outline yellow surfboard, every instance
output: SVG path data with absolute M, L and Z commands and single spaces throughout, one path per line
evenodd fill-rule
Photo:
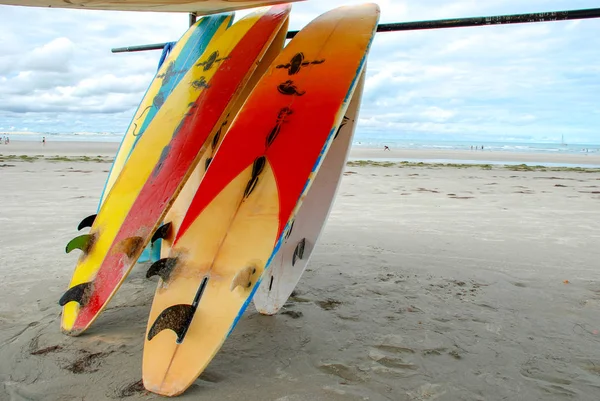
M 215 133 L 223 123 L 264 55 L 287 22 L 291 6 L 276 6 L 261 9 L 240 20 L 213 41 L 193 69 L 189 71 L 166 101 L 133 151 L 103 205 L 84 243 L 79 246 L 83 252 L 78 262 L 69 288 L 59 302 L 63 307 L 62 328 L 67 334 L 78 335 L 91 324 L 116 292 L 153 234 L 203 153 L 208 150 Z
M 168 97 L 188 71 L 197 63 L 199 57 L 203 54 L 213 38 L 217 38 L 230 27 L 235 14 L 230 14 L 202 18 L 191 27 L 180 39 L 162 65 L 143 98 L 121 143 L 101 196 L 100 205 L 104 202 L 108 194 L 112 188 L 130 155 L 134 147 L 140 139 Z
M 149 271 L 149 276 L 158 275 L 160 279 L 150 314 L 144 351 L 143 370 L 144 385 L 150 391 L 169 396 L 180 394 L 191 385 L 212 359 L 240 318 L 287 229 L 287 223 L 299 206 L 335 136 L 363 70 L 379 17 L 379 8 L 373 4 L 339 8 L 318 18 L 301 31 L 283 51 L 257 85 L 233 123 L 202 180 L 177 233 L 169 257 L 154 264 Z

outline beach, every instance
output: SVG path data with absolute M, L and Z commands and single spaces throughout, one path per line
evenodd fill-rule
M 298 288 L 281 313 L 272 317 L 259 315 L 252 305 L 200 379 L 179 400 L 272 400 L 276 401 L 351 400 L 599 400 L 600 385 L 600 170 L 506 166 L 497 163 L 600 166 L 600 154 L 553 154 L 470 151 L 383 150 L 354 148 L 329 221 Z M 76 338 L 61 335 L 59 299 L 68 286 L 79 253 L 65 254 L 64 246 L 79 233 L 76 228 L 81 219 L 95 212 L 118 143 L 62 142 L 39 143 L 14 141 L 0 147 L 0 295 L 0 400 L 161 400 L 141 387 L 142 348 L 148 315 L 157 281 L 144 278 L 148 265 L 139 263 L 103 313 L 86 334 Z M 435 164 L 439 161 L 458 161 L 449 165 Z M 468 167 L 463 161 L 479 162 Z

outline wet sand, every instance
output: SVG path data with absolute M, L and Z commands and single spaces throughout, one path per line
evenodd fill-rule
M 501 167 L 492 168 L 408 167 L 348 167 L 326 230 L 294 297 L 277 317 L 263 317 L 251 307 L 200 380 L 179 400 L 268 400 L 287 401 L 320 400 L 599 400 L 600 376 L 600 174 L 565 171 L 514 171 Z M 76 235 L 80 219 L 94 212 L 111 163 L 0 160 L 0 273 L 0 400 L 153 400 L 161 397 L 145 393 L 140 386 L 143 337 L 156 282 L 145 280 L 146 265 L 138 265 L 101 317 L 84 336 L 73 338 L 60 334 L 58 301 L 69 282 L 78 254 L 64 254 L 64 245 Z M 109 155 L 109 151 L 85 143 L 85 148 L 48 148 L 48 155 Z M 0 146 L 1 154 L 16 154 L 17 142 L 12 142 L 10 152 Z M 39 154 L 24 148 L 24 154 Z

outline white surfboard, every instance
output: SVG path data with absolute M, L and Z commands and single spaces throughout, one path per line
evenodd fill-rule
M 196 12 L 200 14 L 210 14 L 261 6 L 292 2 L 301 0 L 237 0 L 233 1 L 229 0 L 0 0 L 0 4 L 22 6 L 44 7 L 57 8 L 75 8 L 80 9 L 134 11 L 173 12 Z
M 336 138 L 333 142 L 294 220 L 292 228 L 278 252 L 274 257 L 270 268 L 262 278 L 261 284 L 254 296 L 253 300 L 256 308 L 260 313 L 268 315 L 276 314 L 283 306 L 295 288 L 308 264 L 310 258 L 325 225 L 333 204 L 344 170 L 353 138 L 359 111 L 364 86 L 365 76 L 363 72 Z

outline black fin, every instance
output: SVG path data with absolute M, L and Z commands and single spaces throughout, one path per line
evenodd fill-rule
M 167 238 L 171 235 L 172 223 L 170 222 L 163 225 L 156 231 L 152 237 L 151 242 L 153 244 L 159 239 L 165 239 Z
M 65 292 L 59 301 L 59 306 L 64 306 L 68 303 L 73 301 L 78 303 L 82 306 L 85 306 L 89 300 L 89 298 L 92 282 L 86 282 L 72 287 Z
M 67 245 L 65 249 L 67 254 L 75 249 L 79 249 L 86 253 L 88 252 L 95 239 L 95 236 L 89 234 L 85 234 L 77 237 L 71 240 Z
M 93 224 L 97 216 L 97 214 L 93 214 L 95 215 L 91 215 L 83 219 L 78 226 L 78 231 L 82 230 L 83 228 L 92 227 Z
M 294 266 L 297 260 L 298 259 L 302 260 L 304 255 L 305 248 L 306 242 L 306 238 L 303 238 L 298 244 L 295 249 L 292 260 L 292 266 Z
M 150 341 L 159 333 L 164 330 L 171 330 L 177 334 L 177 343 L 181 344 L 188 330 L 193 318 L 208 281 L 208 277 L 205 277 L 199 287 L 195 297 L 191 305 L 183 304 L 171 306 L 163 311 L 156 319 L 148 333 L 148 341 Z
M 127 255 L 130 259 L 143 248 L 144 242 L 143 238 L 135 236 L 137 237 L 132 237 L 124 239 L 120 243 L 116 245 L 115 252 L 121 252 Z
M 178 259 L 176 258 L 167 258 L 156 261 L 148 270 L 146 276 L 148 279 L 154 276 L 158 276 L 164 281 L 168 281 L 171 273 L 176 266 Z
M 164 330 L 172 330 L 177 336 L 177 342 L 181 343 L 189 327 L 196 309 L 191 305 L 181 304 L 183 305 L 175 305 L 168 308 L 161 313 L 157 318 L 148 333 L 148 341 L 150 341 L 157 335 Z

